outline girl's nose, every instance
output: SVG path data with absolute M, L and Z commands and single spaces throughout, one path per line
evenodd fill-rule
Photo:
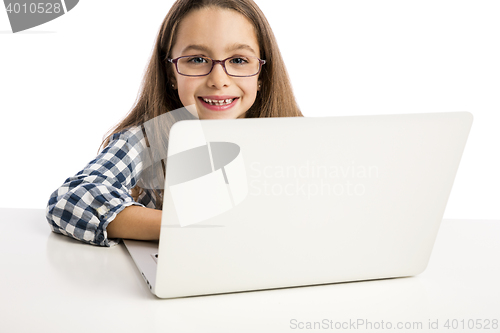
M 231 78 L 228 76 L 223 67 L 222 64 L 218 63 L 214 65 L 214 66 L 211 73 L 208 76 L 207 84 L 212 87 L 214 87 L 218 89 L 220 89 L 225 86 L 229 86 L 230 84 Z

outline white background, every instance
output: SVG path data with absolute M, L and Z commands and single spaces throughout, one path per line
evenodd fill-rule
M 500 185 L 499 131 L 500 89 L 500 1 L 426 1 L 386 1 L 320 0 L 296 1 L 256 0 L 272 26 L 290 75 L 297 100 L 305 116 L 322 116 L 455 111 L 470 111 L 474 116 L 474 123 L 444 218 L 499 219 Z M 0 138 L 2 142 L 0 207 L 44 208 L 51 193 L 69 176 L 73 175 L 95 156 L 104 135 L 132 109 L 161 22 L 174 1 L 110 1 L 83 0 L 63 17 L 23 32 L 12 34 L 5 9 L 0 7 Z

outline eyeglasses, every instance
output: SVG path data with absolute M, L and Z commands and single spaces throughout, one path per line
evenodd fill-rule
M 235 77 L 249 77 L 254 76 L 260 73 L 262 67 L 267 61 L 251 56 L 236 56 L 227 58 L 223 60 L 214 60 L 209 57 L 199 56 L 183 56 L 173 59 L 166 59 L 171 63 L 175 64 L 177 72 L 181 75 L 194 77 L 203 76 L 210 74 L 216 64 L 220 63 L 227 75 Z

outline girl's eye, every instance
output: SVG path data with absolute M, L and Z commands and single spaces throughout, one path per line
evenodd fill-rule
M 208 62 L 205 58 L 201 57 L 191 57 L 193 58 L 188 58 L 187 61 L 188 63 L 199 64 L 207 63 Z
M 236 57 L 231 59 L 230 58 L 230 63 L 232 64 L 243 65 L 248 63 L 248 60 L 245 58 L 240 57 Z

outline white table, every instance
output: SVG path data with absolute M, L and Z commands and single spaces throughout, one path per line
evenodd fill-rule
M 500 221 L 470 220 L 443 220 L 429 265 L 425 272 L 415 277 L 220 295 L 168 300 L 161 300 L 151 294 L 123 245 L 105 249 L 80 243 L 50 231 L 43 210 L 0 209 L 0 332 L 211 332 L 385 332 L 500 332 Z M 415 325 L 421 324 L 420 329 L 399 329 L 397 325 Z M 489 319 L 489 329 L 478 329 L 479 324 L 487 324 Z M 440 330 L 429 329 L 430 321 L 435 328 L 436 320 Z M 308 322 L 313 328 L 316 322 L 316 329 L 307 329 Z M 449 318 L 449 330 L 444 327 Z M 497 320 L 497 326 L 493 326 L 492 320 Z

